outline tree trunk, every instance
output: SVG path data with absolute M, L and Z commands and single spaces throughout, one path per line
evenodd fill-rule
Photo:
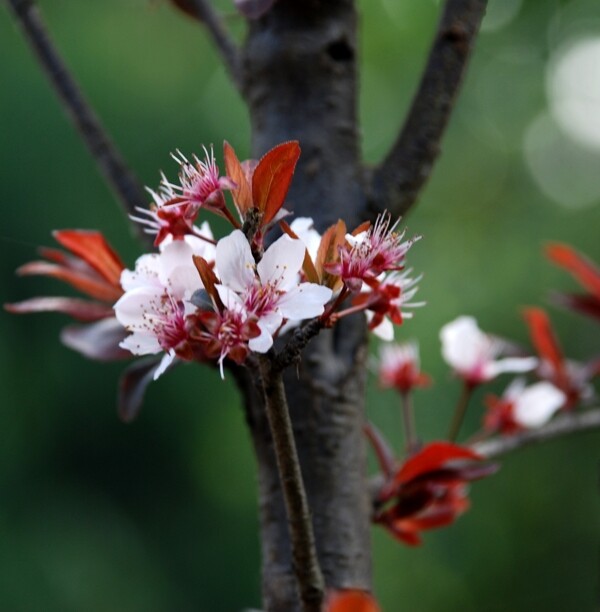
M 279 0 L 268 14 L 251 25 L 242 58 L 243 91 L 250 110 L 253 155 L 258 158 L 271 147 L 286 140 L 299 139 L 302 153 L 287 201 L 295 216 L 312 216 L 319 232 L 342 217 L 350 227 L 364 219 L 365 197 L 357 124 L 356 14 L 352 1 L 305 2 Z M 332 331 L 322 332 L 305 351 L 298 372 L 292 367 L 286 376 L 286 389 L 305 483 L 312 513 L 318 554 L 328 588 L 353 587 L 371 589 L 371 567 L 365 445 L 362 432 L 364 404 L 366 340 L 364 317 L 345 319 Z M 261 395 L 247 378 L 242 385 L 258 464 L 262 558 L 263 606 L 270 611 L 290 612 L 299 609 L 285 510 Z

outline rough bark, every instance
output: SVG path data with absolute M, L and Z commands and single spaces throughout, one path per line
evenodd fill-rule
M 251 24 L 242 59 L 243 91 L 251 113 L 253 154 L 258 157 L 276 143 L 298 138 L 303 152 L 287 199 L 296 216 L 311 215 L 321 231 L 341 217 L 351 226 L 360 220 L 365 203 L 357 127 L 356 16 L 352 1 L 309 2 L 280 0 L 265 17 Z M 286 374 L 286 391 L 315 530 L 317 550 L 327 587 L 371 587 L 369 504 L 366 485 L 366 452 L 362 433 L 365 375 L 365 338 L 363 318 L 359 317 L 332 331 L 324 331 L 306 348 L 298 372 L 292 366 Z M 298 610 L 284 506 L 269 433 L 259 394 L 249 401 L 251 429 L 258 461 L 261 532 L 263 559 L 263 605 L 268 611 L 291 611 Z

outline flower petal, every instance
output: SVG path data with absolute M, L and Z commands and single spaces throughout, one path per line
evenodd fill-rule
M 222 239 L 217 243 L 216 252 L 216 265 L 219 276 L 223 284 L 240 293 L 255 282 L 254 263 L 250 247 L 243 233 L 239 230 L 234 230 L 230 235 Z

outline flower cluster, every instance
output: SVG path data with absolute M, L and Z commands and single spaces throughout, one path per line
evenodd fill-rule
M 223 376 L 227 360 L 243 366 L 252 353 L 267 353 L 280 335 L 310 319 L 320 318 L 322 327 L 333 326 L 339 318 L 358 311 L 366 312 L 371 330 L 391 340 L 394 325 L 411 315 L 401 309 L 419 304 L 411 302 L 418 282 L 403 270 L 405 255 L 413 241 L 406 241 L 388 215 L 381 216 L 372 227 L 367 222 L 350 235 L 341 220 L 321 235 L 310 218 L 300 216 L 289 225 L 282 220 L 291 213 L 283 207 L 301 150 L 297 142 L 286 142 L 271 149 L 259 160 L 239 161 L 231 145 L 224 143 L 225 175 L 219 170 L 212 147 L 204 150 L 204 157 L 187 157 L 179 151 L 172 156 L 179 167 L 177 180 L 169 180 L 163 173 L 157 190 L 148 189 L 153 199 L 148 210 L 139 208 L 132 218 L 154 237 L 155 251 L 141 255 L 129 270 L 99 233 L 75 230 L 58 232 L 54 236 L 72 255 L 48 249 L 41 252 L 50 261 L 34 262 L 20 269 L 20 274 L 44 274 L 64 280 L 95 299 L 87 302 L 76 298 L 40 298 L 6 306 L 13 312 L 61 311 L 88 324 L 63 330 L 63 342 L 88 356 L 103 359 L 150 355 L 150 369 L 132 365 L 120 387 L 139 399 L 138 386 L 144 387 L 150 378 L 156 379 L 177 361 L 215 363 Z M 202 211 L 218 214 L 232 226 L 229 234 L 216 241 L 207 221 L 198 222 Z M 284 233 L 274 241 L 266 237 L 278 223 Z

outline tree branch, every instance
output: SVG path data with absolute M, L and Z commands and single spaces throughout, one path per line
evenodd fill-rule
M 205 25 L 210 36 L 233 82 L 239 91 L 241 87 L 239 62 L 240 61 L 238 48 L 227 32 L 219 15 L 211 4 L 211 0 L 190 0 L 200 21 Z
M 400 135 L 381 164 L 373 170 L 368 188 L 368 205 L 374 215 L 387 209 L 395 217 L 405 214 L 417 199 L 422 188 L 429 177 L 434 163 L 440 151 L 440 144 L 454 106 L 486 7 L 487 0 L 447 0 L 419 87 Z
M 566 414 L 553 420 L 543 427 L 538 429 L 523 432 L 508 436 L 499 437 L 477 443 L 472 448 L 477 452 L 489 459 L 499 457 L 524 447 L 543 442 L 574 433 L 600 428 L 600 407 L 575 414 Z
M 265 408 L 270 428 L 287 513 L 292 551 L 293 564 L 304 612 L 320 612 L 324 594 L 324 581 L 317 557 L 313 527 L 290 419 L 283 381 L 280 371 L 275 371 L 268 356 L 260 356 L 260 367 L 265 399 Z
M 145 207 L 148 199 L 143 189 L 124 161 L 119 151 L 110 139 L 95 113 L 87 101 L 53 43 L 37 8 L 32 0 L 6 0 L 8 6 L 12 11 L 20 26 L 40 65 L 50 81 L 72 121 L 86 145 L 101 173 L 127 213 L 133 213 L 136 206 Z M 136 225 L 139 234 L 143 235 L 140 227 Z

